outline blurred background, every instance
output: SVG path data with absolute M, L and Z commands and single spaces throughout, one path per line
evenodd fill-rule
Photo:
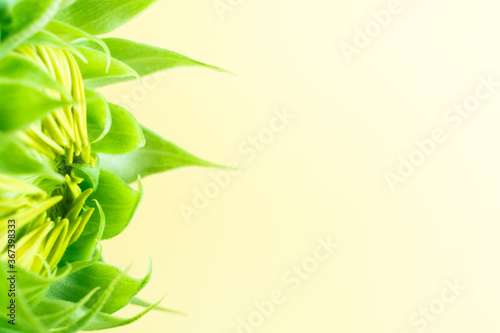
M 135 259 L 131 274 L 139 278 L 146 273 L 149 254 L 153 260 L 153 278 L 140 297 L 154 302 L 167 293 L 162 305 L 188 314 L 182 316 L 153 312 L 129 327 L 111 330 L 117 333 L 146 331 L 186 333 L 365 332 L 403 333 L 424 332 L 492 332 L 500 330 L 500 241 L 499 175 L 500 73 L 499 20 L 500 2 L 492 0 L 417 0 L 317 0 L 313 1 L 283 0 L 160 1 L 137 19 L 111 35 L 167 48 L 236 73 L 237 77 L 199 68 L 180 68 L 146 79 L 144 91 L 136 81 L 101 90 L 110 100 L 128 108 L 146 126 L 198 156 L 222 164 L 240 165 L 241 173 L 235 174 L 199 168 L 181 169 L 144 179 L 145 197 L 129 228 L 119 237 L 104 243 L 104 257 L 124 269 Z M 140 311 L 134 307 L 119 314 L 127 317 Z

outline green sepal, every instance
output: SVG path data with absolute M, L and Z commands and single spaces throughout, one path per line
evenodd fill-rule
M 126 154 L 118 155 L 104 154 L 100 153 L 100 163 L 102 169 L 112 172 L 126 182 L 130 183 L 136 180 L 138 176 L 145 177 L 152 174 L 163 172 L 181 167 L 196 166 L 222 168 L 222 166 L 206 161 L 195 156 L 163 138 L 149 129 L 142 127 L 146 143 L 144 147 Z
M 105 228 L 103 232 L 102 239 L 109 239 L 118 235 L 127 227 L 131 220 L 142 197 L 143 191 L 142 185 L 139 178 L 137 191 L 130 187 L 119 178 L 113 174 L 107 171 L 101 169 L 99 179 L 99 185 L 96 191 L 94 191 L 88 200 L 97 200 L 101 206 L 106 220 Z M 101 222 L 95 213 L 92 216 L 87 224 L 91 228 Z
M 56 324 L 62 327 L 77 321 L 89 311 L 84 305 L 87 300 L 95 294 L 95 290 L 88 295 L 88 296 L 77 303 L 70 302 L 57 299 L 46 299 L 39 304 L 35 309 L 35 314 L 39 316 L 45 322 L 53 328 L 54 320 Z M 102 330 L 124 326 L 132 323 L 136 321 L 152 310 L 161 302 L 161 300 L 154 304 L 151 304 L 148 308 L 136 315 L 130 318 L 120 318 L 106 313 L 100 312 L 84 327 L 83 331 L 91 331 Z
M 182 66 L 199 66 L 226 73 L 232 73 L 224 69 L 203 63 L 187 57 L 175 52 L 157 47 L 124 39 L 116 38 L 104 38 L 103 40 L 107 45 L 113 58 L 118 59 L 132 68 L 142 77 L 156 72 Z
M 109 107 L 111 115 L 111 127 L 106 136 L 96 143 L 92 144 L 92 150 L 99 153 L 118 154 L 124 154 L 138 149 L 145 146 L 146 142 L 142 129 L 133 115 L 123 107 L 109 103 Z
M 110 57 L 110 52 L 106 44 L 99 38 L 82 30 L 63 22 L 52 20 L 44 29 L 56 35 L 65 42 L 70 43 L 78 40 L 83 38 L 93 42 L 100 46 L 104 52 L 107 58 L 107 64 L 109 67 Z
M 91 257 L 89 259 L 85 260 L 69 262 L 63 263 L 62 261 L 58 264 L 61 266 L 57 269 L 63 269 L 68 270 L 69 274 L 71 274 L 85 268 L 90 266 L 98 262 L 102 255 L 102 247 L 100 243 L 98 243 L 98 245 L 94 250 Z
M 120 327 L 130 324 L 138 320 L 148 313 L 154 309 L 161 303 L 163 299 L 161 299 L 154 304 L 153 304 L 138 314 L 130 318 L 121 318 L 111 315 L 105 313 L 101 313 L 95 317 L 93 321 L 88 324 L 85 329 L 90 331 L 93 330 L 102 330 Z
M 108 103 L 104 97 L 100 93 L 86 88 L 85 93 L 86 97 L 87 113 L 87 128 L 89 139 L 91 143 L 95 143 L 99 141 L 107 135 L 111 128 L 112 121 L 110 109 Z
M 84 297 L 76 303 L 63 301 L 57 299 L 47 298 L 44 299 L 33 308 L 33 312 L 40 320 L 43 324 L 52 329 L 67 326 L 69 320 L 72 320 L 72 318 L 92 297 L 100 288 L 96 288 L 92 290 Z
M 66 23 L 55 20 L 52 20 L 45 28 L 45 30 L 49 31 L 56 35 L 64 41 L 70 43 L 83 38 L 91 41 L 95 43 L 100 46 L 106 55 L 108 59 L 108 66 L 111 59 L 111 55 L 109 51 L 108 46 L 100 38 Z
M 153 303 L 148 302 L 137 297 L 135 297 L 131 300 L 130 304 L 145 308 L 151 308 L 149 307 L 156 305 L 154 304 L 159 304 L 159 302 Z M 186 314 L 182 312 L 175 310 L 174 310 L 159 306 L 154 306 L 154 310 L 166 313 L 174 314 L 179 315 L 186 316 Z
M 100 169 L 100 159 L 98 155 L 95 155 L 95 159 L 96 163 L 93 168 L 88 164 L 73 164 L 69 165 L 73 168 L 73 171 L 76 176 L 81 178 L 84 180 L 79 185 L 82 191 L 84 191 L 90 188 L 96 190 L 98 186 L 99 181 Z
M 100 296 L 91 308 L 86 311 L 82 316 L 77 319 L 73 321 L 69 322 L 68 326 L 51 330 L 51 333 L 74 333 L 84 329 L 90 323 L 98 316 L 101 311 L 103 307 L 110 298 L 115 289 L 115 288 L 125 274 L 121 271 L 120 275 L 115 278 L 101 294 Z
M 108 85 L 140 78 L 138 74 L 130 67 L 117 59 L 110 58 L 91 41 L 82 41 L 73 44 L 88 62 L 85 62 L 80 59 L 76 59 L 82 75 L 86 88 L 93 89 Z
M 63 9 L 57 14 L 56 19 L 67 23 L 86 31 L 91 34 L 95 35 L 99 35 L 108 33 L 123 25 L 134 18 L 158 0 L 76 0 L 73 4 Z
M 76 303 L 90 292 L 96 288 L 101 288 L 90 299 L 86 304 L 86 307 L 91 307 L 95 305 L 102 294 L 118 277 L 122 276 L 100 311 L 108 314 L 113 313 L 128 305 L 133 297 L 148 283 L 151 275 L 151 263 L 148 271 L 146 275 L 143 279 L 136 279 L 126 275 L 123 276 L 123 272 L 115 266 L 101 263 L 96 263 L 69 275 L 64 279 L 52 285 L 49 292 L 49 297 Z

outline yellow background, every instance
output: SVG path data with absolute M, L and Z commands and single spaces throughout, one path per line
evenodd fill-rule
M 102 90 L 110 100 L 128 106 L 123 96 L 137 94 L 131 110 L 143 124 L 198 156 L 220 163 L 239 160 L 246 171 L 236 176 L 188 225 L 178 209 L 183 204 L 190 204 L 196 191 L 212 181 L 208 169 L 186 168 L 144 179 L 145 197 L 131 225 L 120 237 L 104 243 L 104 259 L 123 268 L 135 259 L 132 274 L 138 277 L 145 273 L 149 254 L 154 262 L 153 278 L 141 296 L 154 302 L 166 292 L 164 306 L 188 313 L 186 317 L 153 312 L 133 325 L 110 332 L 236 333 L 238 317 L 245 318 L 254 311 L 254 301 L 268 300 L 273 289 L 286 290 L 286 300 L 253 332 L 383 333 L 420 332 L 408 322 L 414 312 L 440 298 L 447 281 L 457 280 L 468 288 L 431 323 L 425 332 L 494 332 L 500 330 L 500 253 L 499 158 L 500 88 L 454 131 L 442 118 L 446 110 L 473 93 L 480 76 L 500 79 L 499 1 L 489 0 L 401 1 L 401 11 L 349 64 L 340 50 L 341 43 L 353 43 L 356 29 L 372 21 L 371 11 L 387 8 L 391 1 L 371 0 L 341 1 L 237 0 L 221 21 L 211 0 L 161 1 L 131 23 L 111 34 L 167 48 L 233 71 L 239 78 L 199 68 L 178 68 L 156 78 L 158 86 L 137 96 L 138 83 L 127 83 Z M 407 156 L 416 149 L 415 141 L 429 138 L 434 128 L 446 129 L 447 140 L 392 193 L 383 175 L 398 169 L 398 155 Z M 341 245 L 296 291 L 290 291 L 282 276 L 292 267 L 311 256 L 320 239 L 329 236 Z M 248 137 L 261 132 L 273 117 L 272 109 L 286 107 L 297 117 L 250 162 L 237 149 Z M 119 314 L 129 315 L 137 312 L 133 309 Z

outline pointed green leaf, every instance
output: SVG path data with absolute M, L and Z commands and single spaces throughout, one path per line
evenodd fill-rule
M 83 306 L 88 300 L 87 298 L 92 297 L 91 293 L 86 298 L 77 303 L 70 302 L 57 299 L 44 299 L 35 309 L 35 313 L 42 318 L 44 322 L 52 328 L 63 327 L 77 321 L 89 312 L 87 308 Z M 101 312 L 100 312 L 85 326 L 84 330 L 87 331 L 102 330 L 124 326 L 136 321 L 152 310 L 157 308 L 155 306 L 161 302 L 161 300 L 156 303 L 149 306 L 143 311 L 131 318 L 121 318 Z
M 89 198 L 89 200 L 97 200 L 101 206 L 106 220 L 106 224 L 102 238 L 105 239 L 113 238 L 122 232 L 130 222 L 142 197 L 142 186 L 139 180 L 139 190 L 135 191 L 116 176 L 109 172 L 100 170 L 99 185 L 97 189 Z M 92 225 L 100 223 L 95 219 L 97 215 L 93 215 L 88 223 L 90 229 Z
M 135 305 L 141 307 L 148 308 L 152 306 L 155 304 L 161 304 L 158 302 L 153 304 L 153 303 L 148 302 L 141 299 L 137 297 L 135 297 L 131 300 L 130 304 Z M 186 315 L 185 313 L 175 310 L 169 309 L 159 306 L 154 306 L 154 310 L 163 312 L 168 313 L 180 315 Z
M 87 88 L 93 89 L 108 85 L 139 78 L 139 75 L 131 68 L 129 66 L 118 60 L 111 58 L 110 63 L 108 56 L 100 50 L 94 48 L 94 43 L 77 42 L 79 43 L 74 44 L 76 48 L 83 56 L 87 60 L 87 64 L 80 59 L 76 59 L 83 77 L 86 89 Z
M 86 308 L 94 306 L 107 288 L 119 277 L 123 275 L 122 271 L 116 267 L 101 263 L 95 263 L 95 264 L 71 274 L 64 279 L 52 285 L 49 292 L 50 297 L 72 302 L 76 303 L 90 292 L 96 288 L 101 288 L 91 298 L 86 304 Z M 148 272 L 143 279 L 136 279 L 126 275 L 121 278 L 100 311 L 106 313 L 113 313 L 126 306 L 131 300 L 149 281 L 151 274 L 151 264 Z
M 142 127 L 143 132 L 147 143 L 144 147 L 129 153 L 121 155 L 99 154 L 100 158 L 101 168 L 109 171 L 117 175 L 126 182 L 130 183 L 136 180 L 138 176 L 145 177 L 149 175 L 170 170 L 177 168 L 189 166 L 220 167 L 220 166 L 198 158 L 159 136 L 150 130 Z
M 205 64 L 172 51 L 124 39 L 114 38 L 104 38 L 103 40 L 109 48 L 112 56 L 126 64 L 135 70 L 141 77 L 160 71 L 176 67 L 187 66 L 200 66 L 222 72 L 230 73 L 227 71 L 217 67 Z
M 121 318 L 103 313 L 101 313 L 95 317 L 93 321 L 86 326 L 86 330 L 102 330 L 120 327 L 123 326 L 128 325 L 140 319 L 149 312 L 157 307 L 161 303 L 162 299 L 156 303 L 151 305 L 140 313 L 130 318 Z
M 0 59 L 6 56 L 11 50 L 20 45 L 25 40 L 29 38 L 37 32 L 44 28 L 56 14 L 62 1 L 63 0 L 21 0 L 14 5 L 11 12 L 10 21 L 8 24 L 2 24 L 0 27 L 0 35 L 1 39 L 0 48 Z
M 111 154 L 121 154 L 130 152 L 144 146 L 145 142 L 144 135 L 140 126 L 134 116 L 124 108 L 110 103 L 109 105 L 112 121 L 110 130 L 104 138 L 92 145 L 92 151 L 101 152 Z
M 67 322 L 68 320 L 72 320 L 79 311 L 92 297 L 99 289 L 95 288 L 86 295 L 86 296 L 76 303 L 64 301 L 56 299 L 45 298 L 32 309 L 34 313 L 47 327 L 54 328 L 63 327 L 68 325 L 58 325 Z
M 123 25 L 138 15 L 158 0 L 77 0 L 71 5 L 65 8 L 58 13 L 56 17 L 59 20 L 70 24 L 95 35 L 99 35 L 108 33 Z
M 117 285 L 122 279 L 125 273 L 121 272 L 108 286 L 101 294 L 97 300 L 89 310 L 85 312 L 85 314 L 76 320 L 70 323 L 70 325 L 63 328 L 55 329 L 51 330 L 51 333 L 74 333 L 78 332 L 86 327 L 100 312 L 103 307 L 110 298 L 115 289 Z

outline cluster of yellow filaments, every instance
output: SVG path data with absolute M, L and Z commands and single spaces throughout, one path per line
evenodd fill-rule
M 82 77 L 78 66 L 71 53 L 61 49 L 45 46 L 21 46 L 15 51 L 30 58 L 62 85 L 74 102 L 65 107 L 56 110 L 39 121 L 16 133 L 19 140 L 32 149 L 34 154 L 48 161 L 54 169 L 64 177 L 64 181 L 56 185 L 47 186 L 48 181 L 36 175 L 19 177 L 7 175 L 0 173 L 0 247 L 2 258 L 7 259 L 7 240 L 9 220 L 15 220 L 17 229 L 16 242 L 16 252 L 17 264 L 38 274 L 45 275 L 51 274 L 62 259 L 67 247 L 76 241 L 82 233 L 95 209 L 84 206 L 93 189 L 82 192 L 79 186 L 83 179 L 77 176 L 70 165 L 76 162 L 94 167 L 95 161 L 90 152 L 90 145 L 87 133 L 85 94 Z M 46 91 L 54 99 L 67 100 L 67 96 L 55 91 Z
M 50 47 L 29 45 L 20 47 L 15 51 L 28 57 L 49 73 L 55 79 L 62 84 L 66 91 L 70 92 L 75 103 L 55 111 L 43 119 L 39 127 L 33 124 L 27 129 L 18 133 L 19 138 L 29 146 L 54 159 L 56 153 L 65 156 L 68 164 L 72 164 L 75 156 L 81 156 L 82 161 L 93 166 L 95 162 L 90 153 L 90 145 L 87 132 L 85 94 L 83 80 L 76 61 L 72 54 L 65 50 Z M 64 100 L 65 96 L 60 93 L 52 91 L 47 91 L 53 98 Z

